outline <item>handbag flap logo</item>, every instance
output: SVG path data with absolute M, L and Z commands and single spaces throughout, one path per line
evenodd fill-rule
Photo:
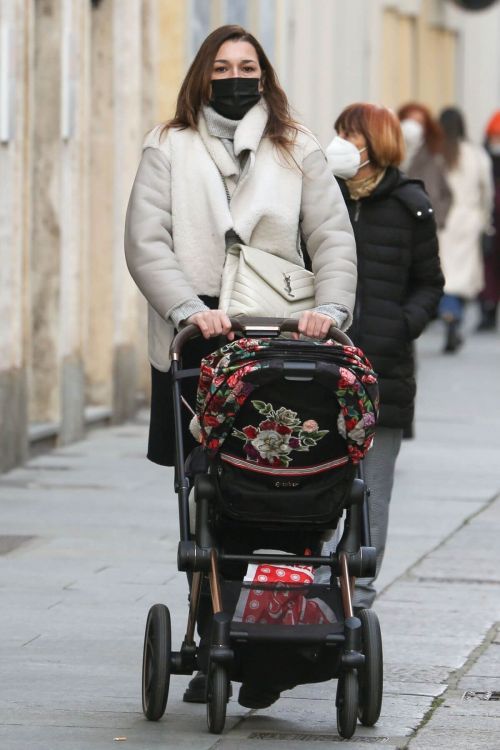
M 314 273 L 270 253 L 246 246 L 233 246 L 230 250 L 232 255 L 240 255 L 248 268 L 285 299 L 298 301 L 311 298 L 311 305 L 314 300 Z
M 291 280 L 290 274 L 284 273 L 283 274 L 284 281 L 285 287 L 285 292 L 291 297 L 295 297 L 295 296 L 292 291 Z

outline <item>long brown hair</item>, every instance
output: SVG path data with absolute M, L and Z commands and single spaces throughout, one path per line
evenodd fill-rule
M 337 132 L 341 130 L 347 133 L 358 133 L 363 135 L 367 144 L 368 157 L 374 165 L 381 168 L 399 165 L 402 160 L 404 152 L 404 144 L 400 124 L 395 114 L 386 107 L 368 103 L 354 103 L 343 110 L 334 123 L 334 127 Z
M 185 77 L 178 95 L 175 116 L 165 124 L 164 129 L 175 128 L 185 129 L 190 128 L 197 130 L 199 112 L 202 106 L 209 104 L 213 66 L 219 48 L 227 41 L 247 41 L 255 48 L 262 72 L 263 97 L 268 105 L 268 120 L 264 133 L 282 152 L 291 153 L 298 130 L 303 128 L 292 118 L 287 97 L 280 85 L 276 74 L 262 47 L 255 37 L 239 25 L 225 25 L 216 29 L 207 36 L 197 53 Z
M 402 106 L 398 111 L 398 116 L 401 121 L 411 117 L 412 112 L 418 112 L 421 116 L 423 120 L 424 136 L 425 144 L 432 154 L 442 153 L 444 136 L 442 129 L 437 121 L 432 115 L 428 107 L 417 102 L 410 102 Z

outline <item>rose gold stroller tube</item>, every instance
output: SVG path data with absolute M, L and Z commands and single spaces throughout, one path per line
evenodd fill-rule
M 339 557 L 340 573 L 339 577 L 344 611 L 345 617 L 353 617 L 352 598 L 352 590 L 354 586 L 354 579 L 349 576 L 347 557 L 346 552 L 340 552 Z
M 222 611 L 222 604 L 221 593 L 218 569 L 216 552 L 214 548 L 211 551 L 211 569 L 209 575 L 213 612 L 216 614 Z
M 194 572 L 192 578 L 190 597 L 190 602 L 185 640 L 187 645 L 193 645 L 194 641 L 194 633 L 201 589 L 202 573 L 200 572 Z

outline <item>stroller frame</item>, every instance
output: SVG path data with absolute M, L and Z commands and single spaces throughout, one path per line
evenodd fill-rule
M 366 487 L 359 475 L 354 479 L 345 508 L 344 532 L 335 552 L 328 555 L 256 554 L 230 554 L 218 550 L 207 522 L 215 493 L 214 484 L 204 472 L 195 476 L 196 531 L 194 540 L 190 533 L 189 496 L 192 486 L 186 473 L 182 429 L 181 379 L 197 376 L 199 369 L 182 369 L 181 351 L 189 340 L 200 335 L 199 329 L 191 324 L 180 331 L 174 339 L 171 348 L 176 450 L 175 487 L 178 499 L 180 537 L 177 559 L 178 570 L 188 573 L 190 584 L 189 608 L 185 636 L 179 651 L 171 651 L 169 611 L 164 605 L 156 604 L 149 611 L 144 647 L 143 670 L 143 710 L 149 720 L 159 720 L 165 711 L 171 674 L 190 675 L 199 668 L 195 631 L 203 579 L 208 579 L 213 614 L 207 677 L 207 718 L 209 730 L 216 735 L 223 731 L 229 692 L 229 670 L 234 658 L 234 648 L 238 643 L 261 642 L 277 643 L 286 642 L 332 646 L 341 650 L 340 669 L 336 699 L 338 732 L 346 739 L 354 734 L 358 715 L 363 724 L 373 725 L 379 717 L 382 695 L 382 648 L 378 621 L 373 610 L 363 610 L 359 617 L 354 616 L 352 600 L 356 577 L 374 576 L 376 561 L 376 548 L 362 545 L 362 541 L 369 541 L 369 529 L 366 519 Z M 271 637 L 265 628 L 252 630 L 241 623 L 232 623 L 232 617 L 223 610 L 220 570 L 221 563 L 242 563 L 329 566 L 332 578 L 338 577 L 344 617 L 343 627 L 325 634 L 325 626 L 277 627 Z M 297 332 L 297 321 L 265 318 L 247 319 L 231 319 L 232 330 L 246 337 L 279 337 L 283 332 Z M 291 359 L 287 364 L 287 374 L 295 378 L 311 379 L 310 363 Z M 329 336 L 341 344 L 352 345 L 350 339 L 333 325 Z

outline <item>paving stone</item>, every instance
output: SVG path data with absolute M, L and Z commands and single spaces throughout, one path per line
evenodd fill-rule
M 157 723 L 148 722 L 138 716 L 131 718 L 116 715 L 108 720 L 104 726 L 99 726 L 99 719 L 92 726 L 74 726 L 70 724 L 64 724 L 52 726 L 24 726 L 0 727 L 0 746 L 13 750 L 87 750 L 91 748 L 119 748 L 123 747 L 127 750 L 142 750 L 156 748 L 185 748 L 189 750 L 194 747 L 203 750 L 211 748 L 215 745 L 216 738 L 208 733 L 203 720 L 195 721 L 188 719 L 177 718 L 169 722 L 165 721 Z M 115 737 L 127 737 L 125 742 L 115 742 Z
M 466 690 L 479 691 L 483 691 L 488 690 L 500 692 L 500 671 L 497 670 L 495 675 L 483 674 L 476 675 L 468 674 L 461 679 L 459 683 L 459 688 L 465 692 Z
M 478 659 L 470 669 L 467 674 L 467 678 L 480 676 L 483 677 L 500 678 L 500 644 L 494 641 Z
M 448 690 L 444 695 L 444 701 L 434 712 L 429 721 L 409 744 L 410 750 L 427 750 L 431 748 L 486 748 L 490 750 L 497 750 L 500 746 L 500 700 L 488 700 L 491 691 L 497 690 L 500 699 L 500 680 L 499 676 L 500 660 L 500 644 L 495 639 L 480 655 L 459 681 L 457 688 Z
M 408 745 L 409 750 L 474 750 L 498 750 L 500 738 L 500 717 L 477 717 L 470 715 L 461 717 L 444 708 L 439 714 L 438 721 L 427 724 Z

